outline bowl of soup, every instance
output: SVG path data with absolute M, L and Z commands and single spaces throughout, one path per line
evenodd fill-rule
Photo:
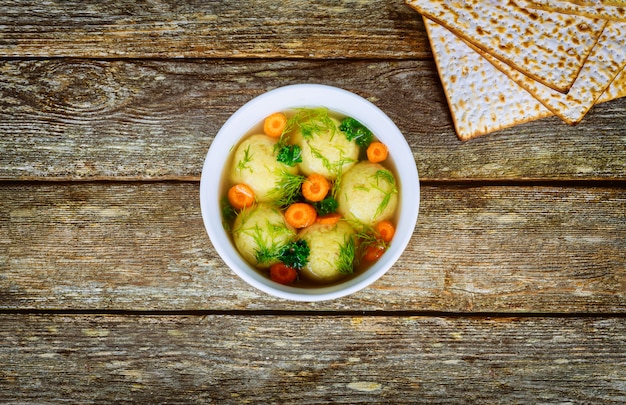
M 371 102 L 349 91 L 327 85 L 299 84 L 277 88 L 254 98 L 236 111 L 223 125 L 213 140 L 205 159 L 200 182 L 200 199 L 203 221 L 211 243 L 226 265 L 238 276 L 252 286 L 273 296 L 296 301 L 319 301 L 339 298 L 364 289 L 384 275 L 400 258 L 411 238 L 418 217 L 420 194 L 419 178 L 413 154 L 404 136 L 390 118 Z

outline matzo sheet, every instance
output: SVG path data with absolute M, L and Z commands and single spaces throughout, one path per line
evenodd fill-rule
M 570 0 L 526 0 L 523 5 L 524 7 L 540 9 L 550 11 L 583 16 L 594 18 L 599 18 L 607 20 L 626 21 L 626 3 L 620 6 L 613 4 L 609 1 L 603 0 L 578 0 L 574 1 Z
M 452 32 L 436 23 L 424 17 L 425 23 L 438 70 L 451 112 L 458 138 L 462 140 L 469 140 L 502 129 L 552 115 L 552 113 L 526 91 L 473 50 Z
M 574 125 L 581 121 L 584 116 L 626 65 L 626 46 L 624 46 L 624 38 L 626 38 L 626 23 L 611 21 L 607 25 L 600 39 L 590 55 L 573 86 L 566 95 L 553 90 L 535 81 L 516 70 L 480 50 L 475 49 L 500 70 L 530 93 L 555 114 L 568 124 Z
M 625 67 L 600 97 L 597 101 L 596 104 L 609 101 L 620 98 L 626 97 L 626 67 Z
M 568 91 L 573 84 L 589 54 L 601 33 L 607 21 L 540 10 L 531 10 L 520 7 L 513 0 L 507 1 L 488 0 L 478 1 L 420 0 L 406 0 L 407 4 L 428 18 L 442 25 L 480 49 L 546 86 L 562 92 Z

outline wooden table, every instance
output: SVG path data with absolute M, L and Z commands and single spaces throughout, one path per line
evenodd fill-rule
M 551 117 L 466 142 L 457 140 L 421 19 L 401 1 L 191 1 L 81 1 L 2 1 L 0 5 L 0 382 L 0 402 L 19 403 L 431 403 L 625 403 L 626 394 L 626 98 L 596 106 L 577 128 Z M 411 145 L 421 178 L 421 211 L 410 245 L 393 269 L 370 287 L 349 297 L 320 303 L 287 302 L 259 292 L 236 277 L 215 253 L 201 221 L 198 192 L 203 159 L 223 121 L 244 103 L 270 89 L 294 83 L 321 83 L 341 87 L 371 100 L 394 120 Z

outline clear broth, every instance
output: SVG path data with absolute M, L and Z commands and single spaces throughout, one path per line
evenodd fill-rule
M 332 286 L 341 284 L 354 278 L 363 273 L 373 266 L 376 262 L 368 262 L 361 260 L 353 266 L 354 270 L 352 274 L 349 274 L 337 280 L 329 282 L 317 282 L 300 276 L 291 286 L 301 288 L 315 288 Z M 229 156 L 224 167 L 221 177 L 219 202 L 221 204 L 225 197 L 229 188 L 233 185 L 229 183 L 228 175 L 234 158 L 234 152 L 243 141 L 252 135 L 263 134 L 263 120 L 248 130 L 244 136 L 240 138 L 238 142 L 232 146 L 229 152 Z M 396 181 L 396 185 L 398 192 L 398 204 L 391 221 L 397 229 L 399 213 L 402 209 L 400 196 L 402 186 L 395 162 L 390 150 L 388 158 L 379 164 L 392 172 Z M 238 251 L 233 240 L 232 233 L 229 228 L 233 225 L 224 218 L 222 218 L 230 242 L 235 250 Z M 329 116 L 340 121 L 348 116 L 328 110 Z M 255 268 L 258 272 L 269 279 L 269 273 L 267 269 L 263 269 Z M 289 119 L 296 114 L 296 110 L 282 111 Z M 359 162 L 368 159 L 364 156 L 366 151 L 360 150 Z M 380 140 L 373 132 L 373 140 Z M 392 240 L 389 244 L 394 244 Z M 383 255 L 378 260 L 385 256 Z

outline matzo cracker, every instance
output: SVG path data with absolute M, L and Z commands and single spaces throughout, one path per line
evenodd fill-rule
M 613 5 L 610 1 L 602 0 L 578 0 L 574 1 L 570 0 L 526 0 L 523 5 L 524 7 L 540 9 L 550 11 L 584 16 L 592 18 L 599 18 L 609 20 L 626 21 L 626 3 L 623 5 Z
M 624 68 L 611 84 L 599 98 L 596 103 L 600 103 L 605 102 L 624 97 L 626 97 L 626 68 Z
M 567 123 L 573 125 L 579 122 L 626 65 L 626 46 L 624 46 L 624 38 L 626 38 L 626 23 L 611 21 L 607 25 L 601 37 L 591 53 L 573 86 L 567 94 L 560 93 L 531 79 L 518 71 L 476 48 L 475 50 L 480 53 L 496 67 L 529 92 L 555 114 Z
M 553 114 L 527 92 L 468 46 L 459 38 L 441 25 L 424 18 L 425 24 L 439 73 L 451 112 L 458 138 L 462 140 L 468 140 L 501 129 L 552 115 Z
M 561 92 L 566 92 L 573 84 L 586 59 L 606 24 L 605 20 L 563 14 L 540 10 L 531 10 L 520 7 L 513 1 L 485 0 L 481 1 L 417 0 L 406 0 L 407 4 L 428 18 L 439 23 L 478 48 L 545 85 Z

